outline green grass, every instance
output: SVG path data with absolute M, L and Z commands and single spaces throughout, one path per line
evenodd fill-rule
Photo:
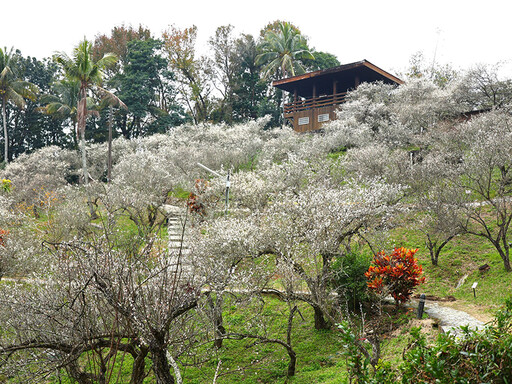
M 297 355 L 296 375 L 292 378 L 287 378 L 286 374 L 289 360 L 286 350 L 278 344 L 254 344 L 254 340 L 249 339 L 239 340 L 225 340 L 223 346 L 210 361 L 198 367 L 188 367 L 183 370 L 183 377 L 185 383 L 199 383 L 212 382 L 219 359 L 222 361 L 218 383 L 283 383 L 287 382 L 298 383 L 312 383 L 339 382 L 345 373 L 344 362 L 340 354 L 342 346 L 336 331 L 318 331 L 314 329 L 313 312 L 308 305 L 299 304 L 300 314 L 295 314 L 292 335 L 292 345 Z M 264 306 L 258 308 L 268 326 L 266 330 L 268 337 L 277 338 L 285 341 L 288 312 L 288 305 L 274 298 L 266 298 Z M 256 306 L 242 310 L 234 305 L 226 305 L 224 316 L 225 326 L 233 332 L 242 332 L 251 320 Z
M 468 234 L 458 236 L 446 245 L 441 252 L 437 266 L 432 265 L 428 249 L 425 245 L 425 237 L 418 229 L 400 227 L 392 230 L 391 235 L 395 245 L 411 248 L 419 248 L 416 256 L 423 267 L 426 283 L 418 288 L 417 291 L 423 293 L 440 297 L 452 296 L 461 301 L 481 306 L 482 310 L 492 314 L 498 309 L 511 294 L 512 274 L 504 270 L 503 261 L 492 244 L 486 239 Z M 491 267 L 488 272 L 480 272 L 477 267 L 487 264 Z M 473 291 L 471 287 L 474 282 L 478 282 L 477 297 L 473 298 Z M 464 284 L 457 288 L 458 283 L 466 274 L 468 275 Z M 410 223 L 413 228 L 414 223 Z
M 190 191 L 184 189 L 180 186 L 176 186 L 168 195 L 171 197 L 174 197 L 180 199 L 186 200 L 189 198 L 190 192 Z
M 295 313 L 292 337 L 292 344 L 297 356 L 296 375 L 290 378 L 286 376 L 289 359 L 285 349 L 277 344 L 255 344 L 252 339 L 236 340 L 224 340 L 222 349 L 214 350 L 212 341 L 200 346 L 196 357 L 205 358 L 204 362 L 193 366 L 180 365 L 183 382 L 193 384 L 212 383 L 219 359 L 222 360 L 217 383 L 245 383 L 249 384 L 272 383 L 295 383 L 299 384 L 320 383 L 341 383 L 346 374 L 345 361 L 340 352 L 343 347 L 336 331 L 318 331 L 314 329 L 313 312 L 309 306 L 299 302 L 300 313 Z M 250 307 L 242 309 L 234 303 L 226 303 L 224 314 L 224 324 L 230 332 L 242 332 L 247 329 L 248 322 L 252 320 L 257 306 L 269 327 L 266 330 L 269 337 L 285 340 L 289 305 L 269 296 L 262 307 L 255 303 Z M 132 360 L 129 354 L 118 357 L 111 376 L 113 382 L 129 382 Z M 62 370 L 60 382 L 64 384 L 73 383 Z M 155 383 L 154 378 L 151 373 L 144 381 L 145 384 Z M 58 384 L 59 378 L 55 374 L 48 382 Z M 147 367 L 151 367 L 151 362 L 147 359 Z M 87 363 L 87 357 L 83 357 L 83 363 Z M 190 361 L 182 360 L 188 363 L 193 362 L 192 357 Z

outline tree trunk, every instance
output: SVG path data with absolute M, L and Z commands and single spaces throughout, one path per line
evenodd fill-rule
M 437 266 L 438 264 L 438 260 L 439 250 L 436 250 L 432 248 L 433 249 L 429 249 L 431 258 L 431 262 L 433 266 Z
M 504 267 L 505 271 L 510 272 L 512 271 L 512 270 L 509 257 L 508 255 L 504 255 L 502 256 L 504 263 Z
M 134 360 L 132 367 L 132 374 L 130 384 L 143 384 L 145 376 L 145 359 L 147 355 L 147 349 L 141 347 L 140 352 Z
M 110 183 L 111 181 L 112 158 L 112 129 L 113 113 L 113 109 L 111 105 L 109 108 L 108 135 L 108 146 L 107 167 L 107 182 Z
M 87 110 L 86 85 L 81 84 L 80 93 L 77 109 L 77 128 L 80 134 L 80 148 L 82 163 L 82 171 L 85 185 L 88 185 L 88 177 L 86 157 L 85 144 L 85 136 L 86 122 Z
M 153 370 L 156 380 L 156 384 L 174 384 L 175 382 L 174 378 L 170 372 L 170 368 L 169 363 L 166 356 L 166 349 L 163 345 L 162 347 L 151 351 L 151 358 L 153 365 Z
M 290 377 L 295 375 L 296 365 L 296 353 L 290 348 L 289 350 L 288 348 L 288 353 L 290 360 L 288 366 L 287 376 Z
M 87 166 L 86 154 L 85 143 L 85 129 L 81 129 L 80 136 L 80 148 L 82 164 L 82 170 L 84 181 L 84 185 L 88 185 L 89 184 L 89 180 Z
M 3 123 L 4 143 L 4 159 L 6 165 L 8 162 L 8 134 L 7 130 L 6 111 L 6 101 L 5 96 L 2 100 L 2 119 Z
M 74 134 L 72 135 L 74 144 L 74 148 L 75 150 L 79 148 L 79 142 L 80 142 L 79 138 L 79 134 L 78 130 L 77 123 L 75 120 L 73 123 L 73 128 Z
M 226 332 L 225 328 L 223 325 L 222 309 L 223 305 L 223 299 L 222 294 L 218 293 L 216 295 L 215 303 L 211 295 L 211 292 L 207 292 L 206 295 L 208 304 L 211 310 L 213 321 L 215 335 L 214 346 L 216 348 L 222 348 L 223 342 L 223 338 Z
M 298 311 L 298 307 L 295 305 L 290 311 L 288 320 L 287 335 L 287 350 L 290 360 L 289 362 L 287 376 L 290 377 L 295 375 L 296 363 L 296 354 L 292 347 L 291 337 L 292 337 L 293 320 L 295 312 Z
M 314 306 L 314 313 L 315 329 L 320 330 L 326 330 L 331 328 L 331 324 L 327 321 L 326 322 L 324 314 L 320 307 Z
M 82 169 L 84 181 L 84 185 L 88 187 L 89 181 L 89 177 L 87 168 L 87 164 L 85 144 L 86 114 L 87 116 L 86 93 L 86 89 L 81 88 L 80 93 L 80 100 L 78 101 L 77 120 L 77 126 L 80 133 L 80 148 L 82 163 Z M 96 213 L 92 201 L 88 195 L 88 203 L 89 209 L 91 216 L 91 220 L 98 218 Z
M 500 240 L 499 238 L 495 240 L 491 239 L 490 237 L 486 236 L 487 239 L 491 240 L 491 241 L 497 250 L 504 263 L 504 268 L 506 272 L 510 272 L 512 270 L 510 262 L 509 253 L 509 247 L 505 245 L 503 248 L 500 245 Z M 501 238 L 502 243 L 506 243 L 506 238 Z M 504 231 L 503 229 L 500 230 Z
M 93 380 L 90 378 L 91 374 L 86 373 L 81 371 L 78 364 L 75 360 L 66 365 L 65 368 L 68 374 L 75 380 L 80 384 L 93 384 Z

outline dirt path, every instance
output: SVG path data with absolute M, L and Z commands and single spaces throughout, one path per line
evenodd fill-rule
M 438 304 L 450 308 L 457 310 L 465 312 L 482 322 L 487 323 L 493 320 L 495 316 L 493 316 L 484 310 L 479 306 L 474 304 L 458 300 L 451 302 L 443 302 Z
M 479 310 L 477 306 L 461 302 L 441 302 L 426 300 L 424 311 L 429 317 L 438 321 L 441 332 L 449 332 L 457 336 L 461 333 L 460 327 L 464 326 L 469 326 L 470 329 L 483 329 L 486 323 L 493 319 L 491 316 Z M 410 305 L 417 309 L 418 304 L 418 300 L 413 300 Z
M 461 333 L 461 327 L 468 327 L 475 330 L 482 329 L 485 327 L 485 323 L 481 321 L 464 311 L 458 310 L 435 302 L 433 303 L 425 303 L 425 311 L 431 319 L 432 318 L 439 320 L 439 325 L 442 332 L 449 332 L 457 336 Z

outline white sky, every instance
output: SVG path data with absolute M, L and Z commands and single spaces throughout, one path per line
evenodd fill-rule
M 508 0 L 350 0 L 286 0 L 238 0 L 178 0 L 83 0 L 56 0 L 48 1 L 38 0 L 10 1 L 4 0 L 1 5 L 2 19 L 0 23 L 0 46 L 19 48 L 24 56 L 34 56 L 40 59 L 51 56 L 55 51 L 64 51 L 70 54 L 73 48 L 84 36 L 92 41 L 97 34 L 110 34 L 111 28 L 122 24 L 136 26 L 143 23 L 157 38 L 171 23 L 180 28 L 197 25 L 199 49 L 205 50 L 207 40 L 219 25 L 233 24 L 237 33 L 248 33 L 258 36 L 260 30 L 269 22 L 279 19 L 292 22 L 309 38 L 310 46 L 336 55 L 342 64 L 366 59 L 391 73 L 406 70 L 412 55 L 420 50 L 431 63 L 435 53 L 436 63 L 449 64 L 458 69 L 481 63 L 495 64 L 504 61 L 503 75 L 512 79 L 512 17 Z

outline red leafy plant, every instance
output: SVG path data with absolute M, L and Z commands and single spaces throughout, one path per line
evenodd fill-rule
M 207 189 L 209 185 L 208 181 L 203 179 L 195 179 L 195 192 L 190 192 L 187 202 L 187 205 L 191 213 L 195 213 L 201 216 L 204 216 L 206 212 L 205 205 L 202 201 L 201 196 Z
M 0 246 L 1 246 L 5 247 L 5 243 L 7 236 L 9 233 L 9 231 L 5 230 L 4 230 L 0 228 Z
M 393 297 L 397 305 L 408 301 L 413 293 L 414 288 L 424 282 L 425 278 L 421 276 L 423 272 L 422 267 L 414 256 L 419 249 L 409 249 L 403 248 L 395 248 L 389 255 L 382 251 L 377 254 L 365 275 L 368 280 L 368 287 L 375 292 L 379 294 L 387 292 Z

